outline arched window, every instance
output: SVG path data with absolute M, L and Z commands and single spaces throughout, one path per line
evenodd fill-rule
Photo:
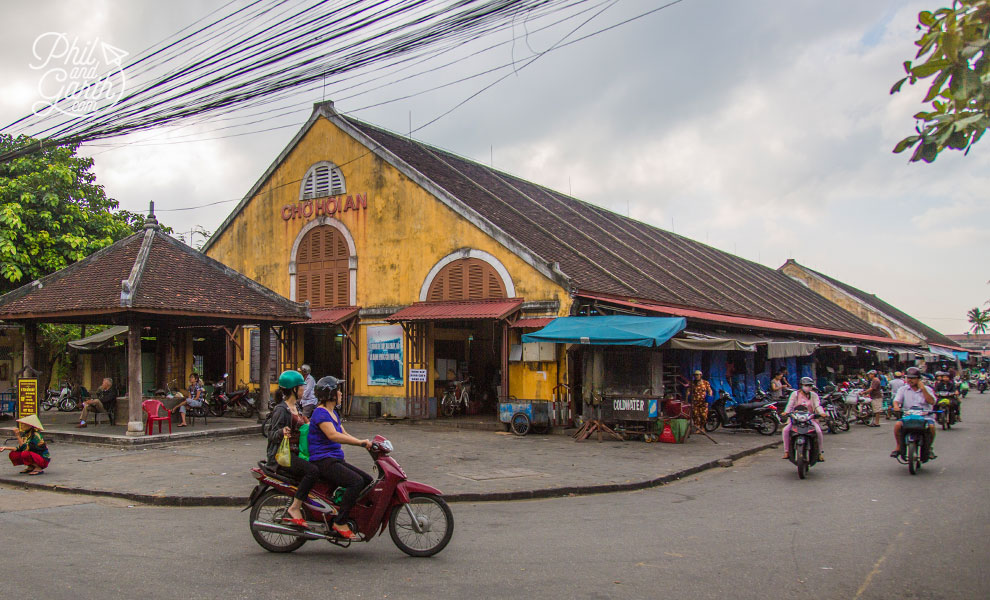
M 441 269 L 431 284 L 427 296 L 428 301 L 485 299 L 506 298 L 506 290 L 501 278 L 493 266 L 479 258 L 466 258 L 452 261 Z
M 316 227 L 308 232 L 301 240 L 296 257 L 297 279 L 296 301 L 301 302 L 309 301 L 312 308 L 321 308 L 349 305 L 349 253 L 347 241 L 339 230 L 333 226 L 325 225 Z
M 340 170 L 334 163 L 324 161 L 312 166 L 304 177 L 301 190 L 301 199 L 305 200 L 323 197 L 340 195 L 346 193 L 346 188 L 344 178 Z

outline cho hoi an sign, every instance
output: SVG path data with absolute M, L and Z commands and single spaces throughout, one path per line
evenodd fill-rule
M 612 397 L 607 396 L 602 403 L 602 415 L 605 420 L 626 421 L 644 421 L 658 416 L 658 399 L 652 398 Z
M 284 205 L 280 211 L 282 220 L 309 219 L 321 216 L 332 216 L 339 213 L 360 210 L 366 210 L 368 201 L 367 192 L 351 196 L 334 196 L 311 199 Z

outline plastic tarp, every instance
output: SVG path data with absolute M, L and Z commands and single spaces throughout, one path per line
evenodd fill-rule
M 114 341 L 117 336 L 126 335 L 128 331 L 128 326 L 114 326 L 103 331 L 86 337 L 68 342 L 69 347 L 79 350 L 96 350 L 108 346 L 113 345 Z
M 784 358 L 809 356 L 819 347 L 819 343 L 798 341 L 772 341 L 768 343 L 768 358 Z
M 523 343 L 540 342 L 567 343 L 599 345 L 627 345 L 652 347 L 662 345 L 686 327 L 686 319 L 682 317 L 649 317 L 622 315 L 606 315 L 608 316 L 564 317 L 557 318 L 541 330 L 521 336 Z
M 957 351 L 953 351 L 953 353 L 959 361 L 968 361 L 969 356 L 968 352 Z
M 705 350 L 712 351 L 718 350 L 723 351 L 738 351 L 755 352 L 756 348 L 753 344 L 744 342 L 730 335 L 722 336 L 711 336 L 703 334 L 698 334 L 690 332 L 686 332 L 686 337 L 680 338 L 674 338 L 670 340 L 671 349 Z
M 956 360 L 956 357 L 953 351 L 934 345 L 930 345 L 929 350 L 936 355 L 954 360 Z

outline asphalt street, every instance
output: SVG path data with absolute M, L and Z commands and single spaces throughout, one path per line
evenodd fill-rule
M 441 554 L 429 559 L 406 558 L 386 536 L 346 550 L 313 540 L 292 555 L 271 555 L 256 545 L 249 532 L 247 514 L 231 508 L 159 508 L 45 492 L 0 489 L 0 537 L 5 543 L 0 578 L 4 598 L 36 597 L 49 599 L 124 598 L 416 598 L 645 598 L 756 599 L 797 597 L 930 599 L 990 597 L 990 515 L 988 449 L 990 402 L 977 396 L 967 403 L 964 423 L 937 436 L 937 459 L 916 476 L 887 456 L 893 444 L 889 422 L 881 430 L 854 426 L 852 432 L 826 437 L 827 462 L 816 466 L 805 481 L 798 480 L 795 468 L 774 449 L 664 487 L 636 492 L 529 501 L 453 504 L 456 526 L 453 541 Z

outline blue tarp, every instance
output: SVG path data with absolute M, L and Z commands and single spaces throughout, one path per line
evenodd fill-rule
M 563 317 L 557 318 L 542 329 L 522 336 L 522 343 L 541 342 L 570 343 L 599 345 L 626 345 L 651 347 L 660 346 L 686 327 L 686 320 L 682 317 L 649 317 L 617 315 L 607 316 L 573 317 Z

